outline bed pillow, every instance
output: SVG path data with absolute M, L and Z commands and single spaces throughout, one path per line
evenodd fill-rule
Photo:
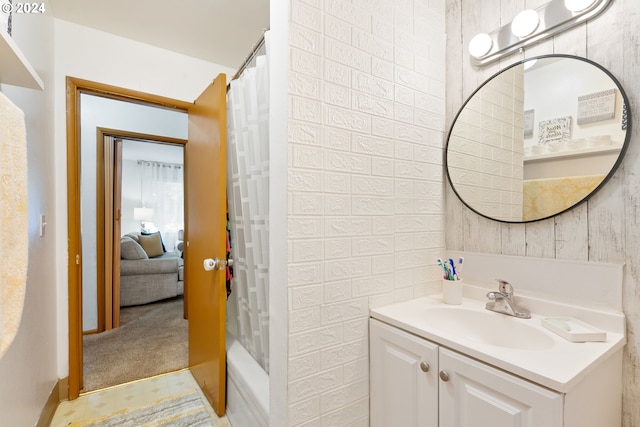
M 163 254 L 163 248 L 161 238 L 159 233 L 146 235 L 142 234 L 138 237 L 140 245 L 146 253 L 150 258 L 159 256 Z
M 142 246 L 132 239 L 126 236 L 121 239 L 121 259 L 131 260 L 148 259 L 148 256 Z

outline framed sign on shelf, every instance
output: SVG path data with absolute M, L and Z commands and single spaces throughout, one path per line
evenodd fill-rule
M 615 117 L 615 109 L 616 89 L 611 89 L 578 97 L 578 101 L 577 124 L 580 125 L 612 119 Z
M 542 121 L 539 122 L 538 137 L 538 144 L 540 145 L 549 144 L 553 142 L 566 142 L 570 140 L 571 136 L 571 118 L 569 115 L 568 117 L 558 118 Z

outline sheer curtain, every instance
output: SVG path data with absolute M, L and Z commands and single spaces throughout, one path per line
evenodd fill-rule
M 167 251 L 171 251 L 178 237 L 178 230 L 183 229 L 184 219 L 184 179 L 183 175 L 184 169 L 181 164 L 174 164 L 142 160 L 137 162 L 140 167 L 141 177 L 142 206 L 153 209 L 153 217 L 151 221 L 160 232 Z
M 269 69 L 268 65 L 269 35 L 266 31 L 265 36 L 266 54 L 256 57 L 255 66 L 246 69 L 238 79 L 231 81 L 227 97 L 227 187 L 232 255 L 235 262 L 232 290 L 228 303 L 228 329 L 265 370 L 269 372 L 269 318 L 268 305 L 269 283 L 268 235 L 269 179 Z

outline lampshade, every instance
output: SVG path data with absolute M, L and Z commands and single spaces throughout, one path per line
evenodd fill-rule
M 141 207 L 139 208 L 134 208 L 134 218 L 135 220 L 146 221 L 150 221 L 153 219 L 153 215 L 154 213 L 152 208 L 149 208 Z

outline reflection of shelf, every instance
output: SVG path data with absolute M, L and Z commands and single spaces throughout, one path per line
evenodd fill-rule
M 35 89 L 43 90 L 44 84 L 33 68 L 22 53 L 13 39 L 8 35 L 6 31 L 0 29 L 0 83 L 5 84 Z
M 590 147 L 571 150 L 546 153 L 533 155 L 524 157 L 524 162 L 530 162 L 561 158 L 565 159 L 581 157 L 594 155 L 616 153 L 621 150 L 622 146 L 618 145 L 608 145 L 610 146 Z

